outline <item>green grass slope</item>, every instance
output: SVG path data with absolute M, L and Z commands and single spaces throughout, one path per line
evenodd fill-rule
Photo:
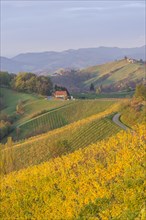
M 58 108 L 62 106 L 64 106 L 68 104 L 68 102 L 60 101 L 62 100 L 48 100 L 43 97 L 35 95 L 17 92 L 10 89 L 5 88 L 1 88 L 0 90 L 0 94 L 1 94 L 5 104 L 5 107 L 1 112 L 2 115 L 3 113 L 11 115 L 16 114 L 16 107 L 18 103 L 20 100 L 24 102 L 23 107 L 24 105 L 24 113 L 23 115 L 19 115 L 17 121 L 13 124 L 16 125 L 21 124 L 28 120 L 29 120 L 33 117 L 38 114 L 41 114 L 42 111 L 47 111 Z
M 26 106 L 27 105 L 35 102 L 39 99 L 38 98 L 37 96 L 30 95 L 32 94 L 21 93 L 14 91 L 10 89 L 5 88 L 1 88 L 0 90 L 0 94 L 1 94 L 5 104 L 5 109 L 2 111 L 3 113 L 12 114 L 16 112 L 16 106 L 20 100 L 24 101 Z

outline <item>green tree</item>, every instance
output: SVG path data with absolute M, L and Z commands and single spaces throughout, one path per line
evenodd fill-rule
M 37 93 L 43 95 L 47 95 L 51 94 L 51 93 L 53 86 L 50 78 L 46 76 L 36 76 L 35 74 L 31 73 L 19 73 L 15 78 L 12 83 L 13 90 L 14 89 L 18 91 L 32 93 Z
M 37 93 L 41 94 L 42 95 L 51 95 L 52 89 L 53 89 L 53 85 L 50 78 L 45 76 L 39 76 L 37 79 L 36 85 Z
M 92 82 L 90 86 L 90 91 L 95 91 L 94 84 Z
M 0 85 L 5 86 L 10 86 L 11 77 L 9 73 L 7 72 L 0 72 Z

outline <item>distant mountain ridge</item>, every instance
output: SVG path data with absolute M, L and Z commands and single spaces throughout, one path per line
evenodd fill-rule
M 50 74 L 56 71 L 61 68 L 72 68 L 79 69 L 84 68 L 95 65 L 102 64 L 108 62 L 113 61 L 117 59 L 121 59 L 125 56 L 131 57 L 135 59 L 141 59 L 146 60 L 145 54 L 146 48 L 146 44 L 145 46 L 133 48 L 127 48 L 109 47 L 87 48 L 78 49 L 76 50 L 72 49 L 60 52 L 56 52 L 52 51 L 36 53 L 28 53 L 20 54 L 12 58 L 8 58 L 2 57 L 0 59 L 0 70 L 17 73 L 21 71 L 28 71 L 40 74 Z

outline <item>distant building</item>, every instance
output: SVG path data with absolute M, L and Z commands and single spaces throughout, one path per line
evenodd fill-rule
M 68 99 L 68 95 L 66 91 L 55 91 L 54 93 L 54 97 L 58 99 L 60 99 L 67 100 Z
M 137 61 L 135 59 L 127 58 L 127 61 L 130 63 L 135 63 Z

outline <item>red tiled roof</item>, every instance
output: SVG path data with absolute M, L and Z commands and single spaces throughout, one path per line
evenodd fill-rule
M 65 91 L 56 91 L 55 94 L 55 96 L 59 96 L 57 95 L 61 96 L 59 95 L 66 96 L 67 96 L 67 92 Z

